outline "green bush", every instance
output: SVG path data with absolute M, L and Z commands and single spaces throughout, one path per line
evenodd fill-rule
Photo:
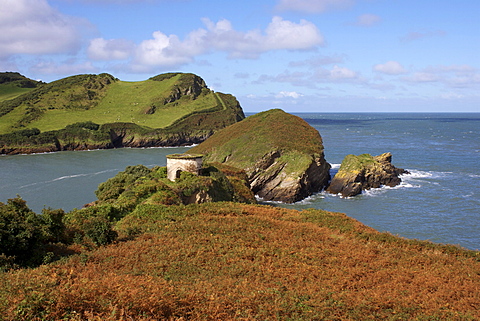
M 97 216 L 85 221 L 83 228 L 86 238 L 93 243 L 98 246 L 105 245 L 109 244 L 116 240 L 118 236 L 117 232 L 113 230 L 111 222 L 106 218 L 101 216 Z
M 42 210 L 42 214 L 40 217 L 43 227 L 43 233 L 46 241 L 51 242 L 61 242 L 65 240 L 65 229 L 66 229 L 64 221 L 65 213 L 62 209 L 55 209 L 47 208 Z
M 4 263 L 9 260 L 12 261 L 12 256 L 14 262 L 22 266 L 31 266 L 36 264 L 41 260 L 39 252 L 41 251 L 44 238 L 42 221 L 39 216 L 28 208 L 25 201 L 19 197 L 13 199 L 9 199 L 6 204 L 0 202 L 0 254 L 2 255 Z
M 79 122 L 69 125 L 66 126 L 65 129 L 71 129 L 76 128 L 93 130 L 95 131 L 99 129 L 100 127 L 101 126 L 97 124 L 92 122 L 93 121 L 87 121 L 85 122 Z
M 119 214 L 118 209 L 110 205 L 102 205 L 100 206 L 94 206 L 78 210 L 78 208 L 66 214 L 65 218 L 66 232 L 69 242 L 79 243 L 85 245 L 96 245 L 96 246 L 109 244 L 115 240 L 118 234 L 113 229 L 113 222 L 119 218 Z

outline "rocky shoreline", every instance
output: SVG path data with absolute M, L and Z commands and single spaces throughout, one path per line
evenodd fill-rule
M 187 136 L 180 135 L 176 137 L 172 137 L 162 140 L 152 140 L 142 139 L 126 141 L 127 142 L 119 141 L 99 144 L 79 143 L 71 143 L 63 145 L 60 143 L 43 146 L 25 146 L 8 148 L 8 147 L 0 148 L 0 155 L 17 155 L 28 154 L 47 153 L 65 151 L 75 151 L 96 150 L 122 148 L 142 148 L 165 147 L 171 147 L 190 146 L 198 144 L 206 140 L 211 135 Z

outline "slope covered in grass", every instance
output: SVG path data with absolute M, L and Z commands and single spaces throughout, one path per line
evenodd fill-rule
M 202 153 L 207 154 L 206 160 L 213 160 L 227 163 L 240 168 L 250 168 L 267 153 L 272 150 L 297 151 L 306 154 L 319 154 L 323 153 L 323 149 L 322 140 L 318 132 L 302 119 L 287 113 L 279 109 L 273 109 L 249 117 L 243 121 L 221 131 L 202 144 L 190 150 L 193 153 Z
M 401 239 L 385 233 L 380 233 L 342 214 L 316 210 L 297 211 L 265 206 L 228 203 L 210 203 L 200 205 L 178 206 L 150 206 L 149 210 L 128 215 L 116 225 L 121 237 L 134 229 L 138 236 L 90 251 L 75 248 L 81 253 L 59 262 L 32 269 L 0 273 L 0 314 L 6 320 L 236 320 L 474 320 L 480 318 L 480 277 L 479 252 L 465 251 L 452 246 L 435 245 L 428 242 Z

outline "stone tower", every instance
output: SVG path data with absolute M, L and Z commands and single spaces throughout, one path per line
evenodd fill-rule
M 167 178 L 172 181 L 175 181 L 179 176 L 182 171 L 184 171 L 199 175 L 201 171 L 203 160 L 203 155 L 199 154 L 193 154 L 195 155 L 187 154 L 171 154 L 166 156 L 167 158 Z

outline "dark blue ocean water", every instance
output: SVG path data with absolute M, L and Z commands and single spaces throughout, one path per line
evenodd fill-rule
M 313 114 L 296 114 L 303 118 L 319 131 L 324 141 L 326 159 L 337 169 L 345 155 L 368 153 L 375 155 L 390 151 L 393 155 L 393 165 L 409 170 L 411 174 L 402 176 L 403 183 L 395 188 L 374 189 L 353 198 L 342 198 L 331 194 L 320 193 L 294 205 L 280 205 L 292 208 L 318 208 L 344 213 L 376 229 L 409 238 L 427 239 L 434 242 L 455 244 L 471 249 L 480 249 L 480 113 L 458 114 L 390 113 L 315 113 Z M 0 201 L 3 202 L 19 194 L 34 211 L 40 212 L 43 207 L 62 208 L 68 211 L 95 200 L 94 192 L 98 185 L 129 165 L 143 164 L 149 166 L 166 165 L 166 154 L 185 152 L 188 148 L 125 149 L 10 156 L 0 156 Z

